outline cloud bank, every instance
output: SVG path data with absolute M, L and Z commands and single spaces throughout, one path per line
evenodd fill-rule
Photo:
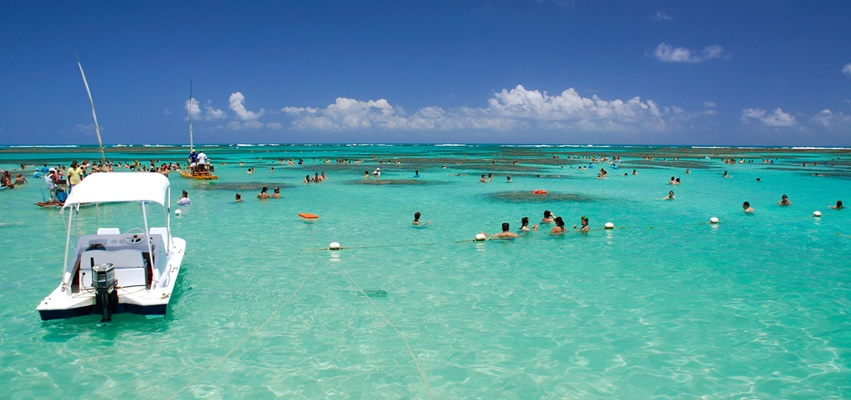
M 676 107 L 661 107 L 651 100 L 642 100 L 639 96 L 629 99 L 604 100 L 595 95 L 591 97 L 583 97 L 574 89 L 568 89 L 557 95 L 552 95 L 536 90 L 529 90 L 520 85 L 510 90 L 505 89 L 494 94 L 487 102 L 487 107 L 475 108 L 465 107 L 449 111 L 440 107 L 427 107 L 410 114 L 391 104 L 385 99 L 363 101 L 349 98 L 337 98 L 334 103 L 324 108 L 296 107 L 283 107 L 281 112 L 293 118 L 292 128 L 304 130 L 397 130 L 420 131 L 486 130 L 499 131 L 536 129 L 549 130 L 614 131 L 620 132 L 645 131 L 662 131 L 703 113 L 689 114 Z

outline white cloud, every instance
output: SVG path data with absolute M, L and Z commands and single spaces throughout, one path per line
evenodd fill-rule
M 222 119 L 226 118 L 226 113 L 222 110 L 213 108 L 210 104 L 211 103 L 208 99 L 208 103 L 204 107 L 206 115 L 205 119 L 208 120 Z
M 811 118 L 811 122 L 828 129 L 841 128 L 846 129 L 851 127 L 851 115 L 847 115 L 842 112 L 835 113 L 828 109 L 825 109 L 820 112 Z
M 769 127 L 792 127 L 797 126 L 798 123 L 793 115 L 784 112 L 779 108 L 775 109 L 774 112 L 769 113 L 761 109 L 750 108 L 742 110 L 742 114 L 741 121 L 747 123 L 758 122 Z
M 442 131 L 465 130 L 484 130 L 501 131 L 531 129 L 550 130 L 617 131 L 656 131 L 665 130 L 699 116 L 711 115 L 706 113 L 688 113 L 677 107 L 661 107 L 651 100 L 642 101 L 638 96 L 627 100 L 603 100 L 595 95 L 589 98 L 583 97 L 572 88 L 554 96 L 537 90 L 527 90 L 521 84 L 513 89 L 496 92 L 484 108 L 465 108 L 446 110 L 440 107 L 426 107 L 410 115 L 384 99 L 363 101 L 339 97 L 334 103 L 322 109 L 302 107 L 285 107 L 280 110 L 293 118 L 292 128 L 311 130 L 435 130 Z
M 849 76 L 851 76 L 851 63 L 850 63 L 843 65 L 842 72 L 845 74 Z
M 244 121 L 255 120 L 263 114 L 263 110 L 262 109 L 257 113 L 247 110 L 244 104 L 245 99 L 244 95 L 240 92 L 235 92 L 230 95 L 229 99 L 230 109 L 235 112 L 238 117 L 239 118 Z
M 164 108 L 163 111 L 164 115 L 170 115 L 171 113 L 171 112 L 168 108 Z
M 226 117 L 226 114 L 223 110 L 217 109 L 211 106 L 211 102 L 209 99 L 204 106 L 204 110 L 203 113 L 199 102 L 194 97 L 185 102 L 184 109 L 190 114 L 194 120 L 211 120 L 222 119 Z
M 697 63 L 719 58 L 728 58 L 728 56 L 720 45 L 714 45 L 706 47 L 701 51 L 692 50 L 682 47 L 673 47 L 665 43 L 660 43 L 653 52 L 652 56 L 663 62 L 678 62 Z
M 651 16 L 650 19 L 654 21 L 668 21 L 673 19 L 673 18 L 662 11 L 657 11 L 655 15 Z

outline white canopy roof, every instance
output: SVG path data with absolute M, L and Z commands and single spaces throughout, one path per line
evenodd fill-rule
M 79 184 L 75 186 L 65 201 L 63 209 L 72 205 L 86 203 L 127 202 L 153 202 L 165 206 L 168 202 L 168 191 L 170 184 L 169 179 L 159 173 L 147 172 L 111 172 L 107 173 L 94 173 L 88 176 Z

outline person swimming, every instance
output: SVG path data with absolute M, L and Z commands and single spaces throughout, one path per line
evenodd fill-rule
M 531 227 L 531 228 L 528 226 L 529 222 L 529 218 L 524 216 L 521 220 L 521 226 L 519 230 L 522 232 L 528 232 L 531 230 L 538 231 L 538 225 L 536 224 Z
M 565 225 L 563 220 L 562 217 L 555 217 L 554 222 L 556 226 L 552 228 L 550 233 L 553 234 L 559 234 L 564 233 L 567 229 L 563 226 Z
M 752 209 L 749 202 L 748 201 L 744 201 L 746 202 L 743 202 L 743 209 L 745 213 L 750 213 L 754 212 L 754 211 L 753 207 Z
M 550 210 L 546 210 L 545 209 L 543 218 L 541 221 L 542 224 L 546 224 L 553 223 L 554 221 L 555 216 L 552 214 Z
M 280 192 L 280 191 L 279 187 L 275 187 L 274 190 L 274 191 L 271 197 L 275 199 L 279 199 L 281 197 Z
M 418 225 L 422 224 L 420 222 L 421 213 L 419 212 L 415 212 L 414 217 L 414 219 L 412 223 L 414 225 Z
M 177 202 L 177 205 L 182 206 L 187 206 L 191 205 L 191 201 L 188 196 L 188 192 L 185 190 L 183 190 L 179 199 Z
M 268 199 L 271 197 L 268 193 L 268 188 L 264 186 L 265 187 L 262 187 L 261 191 L 258 195 L 257 198 L 262 200 L 264 199 Z
M 589 226 L 588 225 L 589 221 L 587 217 L 583 216 L 581 218 L 581 227 L 577 228 L 576 224 L 575 226 L 574 224 L 574 229 L 579 231 L 582 232 L 586 232 L 590 230 Z
M 788 206 L 792 204 L 790 200 L 789 202 L 787 195 L 783 194 L 781 198 L 781 201 L 778 202 L 778 205 L 784 206 Z
M 840 209 L 844 208 L 841 200 L 837 200 L 836 205 L 834 206 L 830 206 L 830 208 L 837 209 L 837 210 Z
M 673 191 L 669 191 L 668 196 L 667 196 L 661 200 L 671 200 L 675 199 L 674 193 Z
M 516 233 L 510 232 L 510 226 L 508 222 L 504 222 L 503 224 L 502 222 L 502 232 L 494 235 L 493 236 L 501 238 L 506 239 L 516 238 L 518 236 Z
M 237 202 L 238 203 L 243 201 L 241 195 L 238 193 L 236 193 L 235 198 L 235 202 Z

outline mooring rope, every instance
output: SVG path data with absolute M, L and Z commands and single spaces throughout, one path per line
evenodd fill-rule
M 269 323 L 278 313 L 282 309 L 291 301 L 304 285 L 317 266 L 318 262 L 318 252 L 313 265 L 311 268 L 304 277 L 304 278 L 290 296 L 273 311 L 266 320 L 238 342 L 226 353 L 219 358 L 213 363 L 191 380 L 184 386 L 168 398 L 173 400 L 174 398 L 196 382 L 226 359 L 235 351 L 250 338 L 256 335 L 261 330 L 269 324 Z

